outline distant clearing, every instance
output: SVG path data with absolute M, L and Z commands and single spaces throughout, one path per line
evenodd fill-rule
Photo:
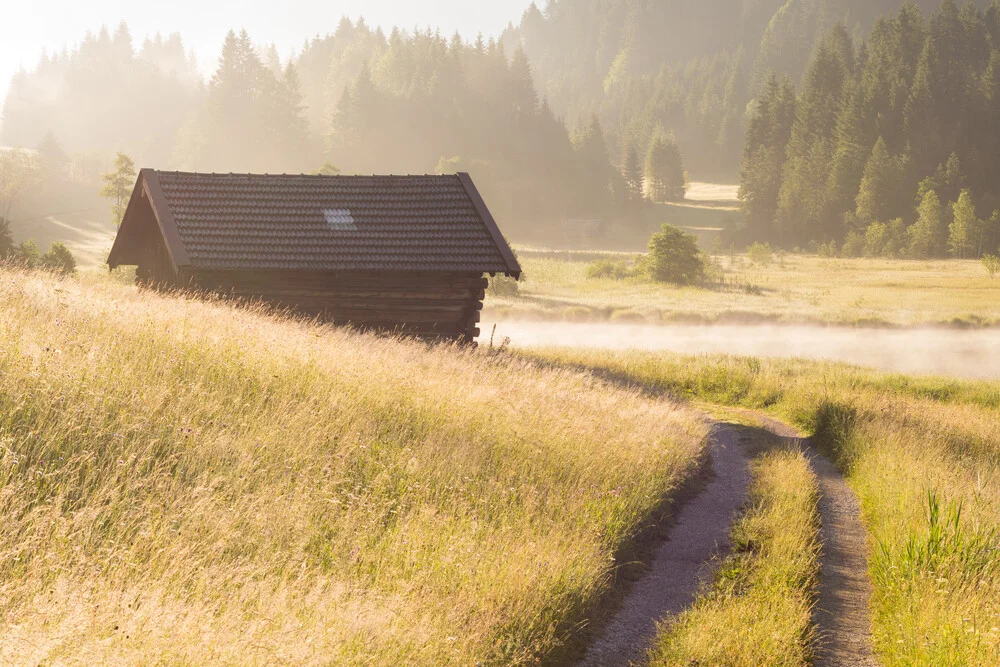
M 488 298 L 485 319 L 526 319 L 660 323 L 811 323 L 872 326 L 937 326 L 982 327 L 1000 323 L 1000 280 L 991 279 L 981 264 L 975 261 L 918 261 L 871 259 L 831 259 L 802 255 L 776 256 L 769 266 L 754 265 L 744 256 L 718 256 L 723 279 L 708 288 L 670 286 L 641 279 L 588 278 L 587 270 L 594 257 L 586 254 L 538 255 L 526 253 L 522 260 L 525 273 L 518 298 Z

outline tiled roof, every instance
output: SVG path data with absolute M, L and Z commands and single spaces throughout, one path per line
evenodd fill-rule
M 428 176 L 336 176 L 205 174 L 144 171 L 144 175 L 158 181 L 159 191 L 153 198 L 161 195 L 191 267 L 202 269 L 241 270 L 266 269 L 327 270 L 460 271 L 487 273 L 520 273 L 520 269 L 468 175 Z

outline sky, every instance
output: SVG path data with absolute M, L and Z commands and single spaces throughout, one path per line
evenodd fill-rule
M 341 16 L 364 17 L 371 26 L 381 25 L 388 31 L 394 24 L 411 30 L 415 26 L 440 28 L 443 33 L 450 34 L 457 30 L 470 39 L 480 31 L 487 35 L 500 33 L 509 21 L 517 22 L 532 0 L 280 0 L 173 0 L 169 2 L 138 2 L 132 0 L 36 0 L 32 2 L 0 0 L 0 93 L 4 98 L 10 77 L 22 66 L 33 67 L 44 49 L 55 51 L 79 42 L 88 30 L 97 32 L 102 25 L 116 26 L 123 20 L 128 23 L 134 41 L 138 46 L 147 34 L 180 32 L 187 46 L 195 49 L 202 72 L 212 71 L 226 31 L 245 27 L 257 43 L 275 43 L 281 55 L 286 58 L 309 37 L 334 31 Z

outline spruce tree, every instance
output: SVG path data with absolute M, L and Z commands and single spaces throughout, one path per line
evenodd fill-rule
M 627 192 L 630 198 L 637 200 L 642 198 L 642 188 L 643 176 L 637 152 L 631 144 L 626 149 L 622 167 L 622 174 L 624 179 Z
M 867 225 L 873 222 L 886 222 L 896 217 L 902 184 L 899 164 L 895 158 L 889 154 L 885 141 L 879 137 L 866 164 L 856 200 L 856 216 L 859 221 Z
M 949 226 L 948 249 L 951 255 L 960 259 L 965 259 L 973 252 L 980 233 L 979 224 L 976 214 L 975 208 L 968 190 L 963 190 L 958 199 L 953 205 L 953 220 Z
M 938 195 L 933 191 L 929 191 L 925 195 L 918 209 L 917 222 L 907 230 L 909 256 L 914 259 L 927 259 L 935 256 L 939 252 L 938 241 L 942 231 L 941 204 Z

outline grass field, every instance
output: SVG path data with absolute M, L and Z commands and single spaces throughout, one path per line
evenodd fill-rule
M 653 283 L 645 279 L 588 278 L 587 269 L 596 256 L 588 254 L 520 252 L 525 275 L 518 298 L 488 297 L 486 319 L 525 318 L 583 320 L 713 323 L 720 322 L 762 322 L 913 326 L 934 325 L 982 326 L 1000 323 L 1000 280 L 991 280 L 981 264 L 971 261 L 918 261 L 859 259 L 827 259 L 813 256 L 789 255 L 766 266 L 753 265 L 743 256 L 719 258 L 725 280 L 710 288 L 678 287 Z
M 803 452 L 796 447 L 764 447 L 754 458 L 751 469 L 752 479 L 748 508 L 732 527 L 733 553 L 720 563 L 714 580 L 689 610 L 662 626 L 649 662 L 652 667 L 682 667 L 692 665 L 725 665 L 733 667 L 797 667 L 809 665 L 813 635 L 811 614 L 819 570 L 817 534 L 819 529 L 817 481 Z
M 770 410 L 811 432 L 837 462 L 860 499 L 868 533 L 873 584 L 873 633 L 878 655 L 884 665 L 1000 665 L 1000 438 L 1000 383 L 899 376 L 833 364 L 731 357 L 681 357 L 662 354 L 620 353 L 552 350 L 532 355 L 548 364 L 589 368 L 663 392 L 716 403 Z
M 0 663 L 37 664 L 524 664 L 557 659 L 609 589 L 619 556 L 680 486 L 701 468 L 708 428 L 689 408 L 605 386 L 575 372 L 543 369 L 514 358 L 361 336 L 191 298 L 159 296 L 92 275 L 64 279 L 0 270 Z

